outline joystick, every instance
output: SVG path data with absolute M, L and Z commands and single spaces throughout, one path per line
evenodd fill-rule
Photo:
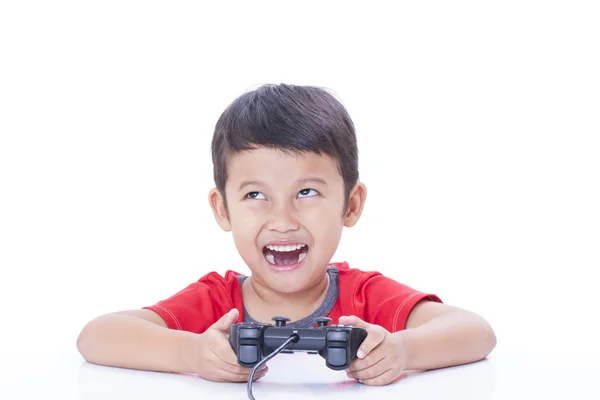
M 286 325 L 286 322 L 289 322 L 291 318 L 279 316 L 276 316 L 271 319 L 276 322 L 276 326 L 278 327 L 282 327 Z
M 315 321 L 318 325 L 318 327 L 326 327 L 331 321 L 332 323 L 332 319 L 327 317 L 319 317 L 315 319 Z
M 253 367 L 265 358 L 274 356 L 274 352 L 284 352 L 288 353 L 303 352 L 318 354 L 325 359 L 327 367 L 333 370 L 343 370 L 349 367 L 351 362 L 356 356 L 358 349 L 368 334 L 365 329 L 351 326 L 335 325 L 328 325 L 332 320 L 326 317 L 315 318 L 316 328 L 291 328 L 284 325 L 291 319 L 285 317 L 277 316 L 272 318 L 275 324 L 249 323 L 239 323 L 231 326 L 229 340 L 232 347 L 237 356 L 238 364 L 245 367 Z

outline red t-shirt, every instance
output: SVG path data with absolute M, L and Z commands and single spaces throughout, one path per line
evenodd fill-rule
M 392 332 L 405 329 L 406 322 L 413 307 L 421 300 L 442 301 L 436 295 L 420 292 L 374 271 L 370 272 L 348 267 L 347 262 L 330 264 L 338 269 L 338 284 L 339 292 L 337 301 L 327 316 L 336 324 L 341 316 L 355 315 L 366 322 L 379 325 Z M 228 270 L 223 277 L 215 272 L 209 273 L 176 294 L 151 306 L 143 308 L 152 310 L 161 316 L 169 328 L 197 333 L 202 333 L 232 308 L 238 309 L 239 313 L 237 323 L 243 322 L 244 314 L 241 286 L 237 278 L 241 274 Z

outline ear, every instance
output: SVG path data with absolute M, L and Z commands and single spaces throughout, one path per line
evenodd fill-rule
M 344 221 L 344 226 L 349 227 L 353 227 L 358 221 L 362 213 L 363 209 L 366 199 L 367 193 L 367 189 L 365 185 L 358 181 L 350 193 L 348 203 L 348 207 L 343 219 Z
M 227 232 L 231 231 L 231 225 L 228 217 L 224 199 L 221 193 L 218 189 L 214 188 L 209 192 L 209 203 L 212 209 L 216 221 L 223 230 Z

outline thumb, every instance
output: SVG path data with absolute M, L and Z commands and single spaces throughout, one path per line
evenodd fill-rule
M 368 323 L 353 315 L 349 316 L 344 316 L 340 317 L 339 322 L 342 325 L 348 325 L 355 326 L 361 328 L 367 329 L 368 327 L 372 325 Z
M 221 331 L 225 333 L 229 333 L 230 326 L 237 320 L 238 316 L 238 310 L 234 308 L 224 315 L 209 328 L 214 329 Z

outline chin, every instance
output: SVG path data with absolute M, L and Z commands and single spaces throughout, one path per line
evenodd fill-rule
M 325 268 L 321 269 L 318 273 L 314 268 L 310 270 L 311 271 L 298 269 L 290 272 L 281 272 L 277 273 L 269 270 L 265 271 L 263 277 L 263 281 L 267 284 L 269 288 L 280 293 L 292 294 L 315 288 L 317 286 L 322 282 L 323 276 L 325 273 Z
M 271 274 L 263 280 L 267 286 L 272 290 L 276 291 L 280 293 L 291 294 L 303 291 L 312 286 L 308 280 L 308 279 L 297 276 L 280 277 L 274 276 Z

